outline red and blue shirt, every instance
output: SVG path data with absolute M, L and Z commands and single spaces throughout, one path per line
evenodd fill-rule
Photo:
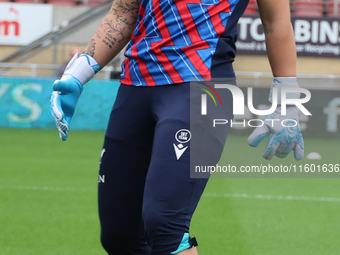
M 142 0 L 137 24 L 125 53 L 126 59 L 122 65 L 121 83 L 126 85 L 145 86 L 151 86 L 164 85 L 188 82 L 193 79 L 201 79 L 234 77 L 232 66 L 236 52 L 235 45 L 237 34 L 237 22 L 248 4 L 248 0 Z

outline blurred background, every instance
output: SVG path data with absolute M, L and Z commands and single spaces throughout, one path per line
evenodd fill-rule
M 48 105 L 42 101 L 49 97 L 51 81 L 56 77 L 60 77 L 68 62 L 75 52 L 80 52 L 84 49 L 111 5 L 113 1 L 86 0 L 59 0 L 14 0 L 8 1 L 0 0 L 0 101 L 3 105 L 0 109 L 0 126 L 54 128 L 54 124 L 45 112 L 49 112 Z M 340 87 L 340 64 L 339 60 L 340 50 L 339 0 L 291 0 L 292 23 L 294 28 L 298 54 L 297 69 L 300 86 L 315 90 L 313 98 L 315 100 L 320 91 L 323 102 L 321 106 L 317 106 L 321 113 L 317 116 L 327 123 L 324 129 L 332 137 L 336 135 L 339 111 L 339 100 L 334 97 Z M 250 0 L 249 4 L 244 16 L 239 21 L 239 36 L 237 44 L 237 55 L 234 65 L 238 80 L 238 86 L 243 87 L 251 86 L 268 88 L 271 84 L 272 75 L 266 55 L 264 35 L 255 0 Z M 96 96 L 87 94 L 102 107 L 111 107 L 112 101 L 108 104 L 104 104 L 105 99 L 114 98 L 119 85 L 118 81 L 121 69 L 121 64 L 124 59 L 124 49 L 111 62 L 99 72 L 91 82 L 96 89 Z M 83 115 L 81 109 L 96 116 L 97 123 L 88 124 L 87 129 L 94 130 L 105 130 L 107 114 L 101 115 L 108 110 L 90 110 L 86 99 L 83 107 L 79 107 L 78 114 Z M 74 123 L 73 129 L 84 128 L 82 124 Z M 261 98 L 256 104 L 265 107 Z M 107 90 L 106 85 L 112 89 Z M 307 121 L 306 117 L 301 117 Z
M 104 68 L 85 86 L 73 119 L 69 139 L 64 143 L 59 140 L 54 121 L 51 116 L 49 102 L 53 81 L 59 77 L 73 54 L 83 50 L 114 1 L 84 0 L 0 0 L 0 234 L 0 255 L 59 254 L 105 254 L 99 243 L 99 223 L 97 213 L 96 186 L 98 182 L 98 167 L 105 128 L 119 85 L 119 76 L 124 55 L 124 50 Z M 329 178 L 313 178 L 312 174 L 303 178 L 223 178 L 210 180 L 193 220 L 192 229 L 200 244 L 199 250 L 202 255 L 230 254 L 249 255 L 262 254 L 340 254 L 338 213 L 340 209 L 340 184 L 334 174 Z M 306 157 L 300 162 L 293 161 L 291 154 L 287 159 L 275 159 L 269 162 L 274 165 L 290 165 L 314 167 L 339 164 L 340 112 L 340 0 L 290 0 L 298 56 L 297 69 L 300 86 L 311 90 L 312 98 L 305 106 L 313 116 L 300 115 L 300 123 L 305 139 L 305 156 L 315 151 L 320 157 L 313 160 Z M 254 106 L 258 109 L 268 109 L 267 97 L 272 79 L 270 67 L 265 53 L 264 36 L 255 1 L 251 0 L 246 12 L 239 22 L 238 54 L 234 63 L 238 84 L 246 96 L 246 87 L 254 87 Z M 249 126 L 236 126 L 231 131 L 225 151 L 225 163 L 237 166 L 268 164 L 261 156 L 265 144 L 255 149 L 246 145 L 246 139 L 252 130 Z M 245 116 L 236 116 L 236 119 L 257 119 L 246 109 Z
M 83 50 L 94 33 L 96 29 L 110 7 L 112 1 L 87 0 L 31 0 L 13 0 L 9 1 L 1 0 L 0 39 L 0 76 L 41 77 L 50 77 L 54 75 L 59 66 L 70 59 L 70 54 L 77 49 Z M 294 26 L 298 53 L 298 73 L 302 75 L 308 74 L 315 75 L 325 75 L 333 77 L 339 75 L 338 57 L 340 53 L 339 42 L 339 15 L 340 11 L 339 0 L 290 0 L 293 26 Z M 238 57 L 235 62 L 235 71 L 254 77 L 271 72 L 265 56 L 264 36 L 258 16 L 256 1 L 251 0 L 244 16 L 239 23 Z M 112 73 L 120 71 L 120 65 L 124 58 L 123 53 L 113 60 L 96 78 L 102 79 L 117 78 Z

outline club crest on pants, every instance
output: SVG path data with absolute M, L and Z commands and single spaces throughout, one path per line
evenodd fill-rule
M 174 143 L 173 142 L 174 149 L 176 156 L 177 160 L 179 160 L 188 147 L 189 146 L 185 146 L 184 144 L 189 142 L 191 138 L 191 132 L 187 129 L 181 129 L 177 131 L 175 135 L 175 138 L 178 143 L 177 145 Z

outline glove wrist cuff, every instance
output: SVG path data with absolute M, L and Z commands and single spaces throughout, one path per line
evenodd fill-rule
M 100 71 L 100 67 L 96 61 L 91 57 L 87 55 L 81 55 L 79 58 L 77 53 L 76 53 L 67 66 L 64 72 L 63 76 L 71 76 L 77 79 L 81 82 L 82 85 L 86 84 L 89 80 L 93 78 L 96 72 Z
M 282 88 L 290 88 L 294 89 L 294 88 L 298 89 L 299 87 L 296 77 L 276 77 L 271 87 L 268 100 L 272 103 L 273 95 L 273 94 L 276 89 L 277 103 L 277 104 L 281 105 L 281 94 Z M 299 99 L 300 97 L 300 92 L 288 92 L 290 93 L 286 93 L 286 99 Z

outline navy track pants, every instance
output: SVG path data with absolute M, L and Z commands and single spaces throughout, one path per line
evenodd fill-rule
M 99 173 L 99 186 L 98 190 L 99 212 L 101 227 L 101 241 L 104 248 L 109 254 L 126 255 L 168 255 L 178 248 L 184 233 L 188 233 L 192 216 L 206 185 L 208 178 L 190 178 L 190 141 L 186 142 L 190 128 L 190 114 L 189 83 L 152 87 L 140 87 L 121 85 L 110 118 L 103 147 Z M 221 140 L 222 146 L 219 150 L 221 154 L 228 130 L 223 133 Z M 231 109 L 227 114 L 232 118 Z M 204 135 L 199 138 L 202 144 Z

